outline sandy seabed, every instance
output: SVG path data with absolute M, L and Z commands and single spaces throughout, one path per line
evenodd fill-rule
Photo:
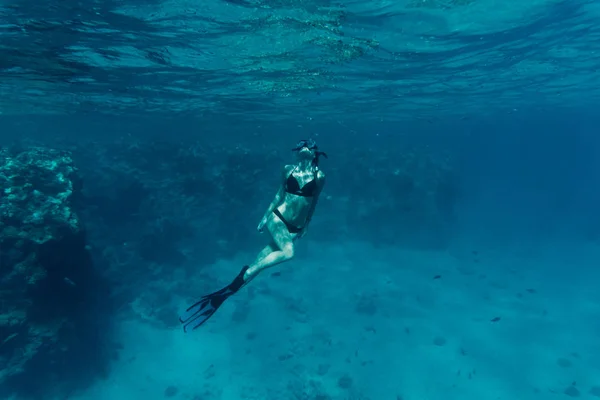
M 436 252 L 379 248 L 363 243 L 347 243 L 326 247 L 308 241 L 299 258 L 264 273 L 241 292 L 226 302 L 209 322 L 192 333 L 184 334 L 180 328 L 163 329 L 135 318 L 118 324 L 118 336 L 123 348 L 108 378 L 72 399 L 80 400 L 135 399 L 250 400 L 504 400 L 600 398 L 600 246 L 565 244 L 527 250 L 517 249 L 472 248 L 467 246 Z M 222 283 L 236 275 L 244 261 L 223 261 L 205 268 L 224 277 Z M 181 308 L 194 299 L 180 296 Z

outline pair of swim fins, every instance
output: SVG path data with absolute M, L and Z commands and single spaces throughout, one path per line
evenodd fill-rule
M 197 328 L 207 321 L 217 310 L 222 305 L 224 301 L 243 287 L 245 283 L 244 276 L 249 266 L 244 266 L 237 276 L 229 285 L 218 291 L 204 296 L 197 302 L 190 306 L 186 310 L 179 318 L 180 323 L 183 324 L 184 332 L 188 332 Z

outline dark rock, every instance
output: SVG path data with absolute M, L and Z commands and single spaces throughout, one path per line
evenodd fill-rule
M 323 376 L 327 374 L 330 368 L 330 364 L 319 364 L 317 370 L 317 374 L 321 376 Z
M 564 394 L 571 397 L 580 397 L 580 391 L 574 386 L 569 386 L 564 390 Z
M 435 337 L 433 341 L 434 345 L 439 346 L 444 346 L 446 344 L 447 340 L 445 338 L 438 336 L 439 337 Z
M 338 387 L 342 388 L 343 389 L 348 389 L 352 387 L 353 383 L 353 379 L 348 375 L 344 375 L 338 379 Z
M 179 391 L 177 387 L 172 385 L 170 385 L 165 389 L 164 396 L 168 398 L 170 398 L 176 396 Z
M 295 379 L 288 382 L 287 387 L 287 392 L 291 394 L 290 398 L 300 399 L 323 400 L 329 400 L 332 398 L 327 393 L 324 388 L 322 383 L 316 380 L 311 379 L 307 380 L 301 380 Z
M 571 367 L 572 366 L 572 362 L 569 360 L 565 358 L 559 358 L 558 360 L 557 358 L 557 363 L 560 367 L 565 368 Z
M 374 316 L 377 312 L 377 304 L 376 300 L 373 296 L 361 295 L 355 307 L 356 313 L 365 315 L 370 316 Z
M 79 357 L 91 357 L 90 340 L 100 350 L 97 327 L 92 339 L 85 332 L 79 331 L 86 316 L 85 308 L 91 304 L 88 300 L 97 296 L 101 280 L 94 277 L 91 260 L 86 247 L 85 234 L 80 220 L 73 207 L 73 199 L 81 184 L 69 153 L 39 148 L 18 151 L 0 150 L 0 279 L 2 283 L 0 294 L 2 301 L 0 311 L 0 357 L 3 361 L 0 371 L 0 384 L 9 381 L 22 390 L 49 391 L 43 384 L 59 379 L 61 373 L 68 374 L 75 379 L 76 373 L 68 370 L 71 365 L 79 374 L 88 366 L 95 365 L 98 359 L 88 360 L 84 369 L 69 363 Z M 78 335 L 77 344 L 71 345 L 69 340 Z M 98 323 L 102 322 L 102 315 L 97 315 Z M 37 385 L 29 384 L 33 378 Z M 72 351 L 79 352 L 74 357 Z

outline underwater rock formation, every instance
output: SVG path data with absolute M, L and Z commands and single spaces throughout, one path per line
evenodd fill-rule
M 91 305 L 99 292 L 101 280 L 94 277 L 91 259 L 87 250 L 84 230 L 73 205 L 81 185 L 69 153 L 40 148 L 33 148 L 25 150 L 0 149 L 0 279 L 2 283 L 0 290 L 0 384 L 8 383 L 23 385 L 35 375 L 36 386 L 43 386 L 44 380 L 60 379 L 60 374 L 67 374 L 74 352 L 81 352 L 81 343 L 88 341 L 85 330 L 85 308 Z M 75 346 L 72 341 L 76 331 L 79 337 Z M 80 353 L 75 357 L 85 357 Z

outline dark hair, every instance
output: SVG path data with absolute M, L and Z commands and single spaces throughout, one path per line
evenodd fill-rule
M 318 168 L 319 164 L 319 160 L 320 156 L 325 156 L 323 157 L 328 158 L 327 154 L 325 152 L 315 151 L 315 157 L 312 162 L 312 165 L 317 168 Z

